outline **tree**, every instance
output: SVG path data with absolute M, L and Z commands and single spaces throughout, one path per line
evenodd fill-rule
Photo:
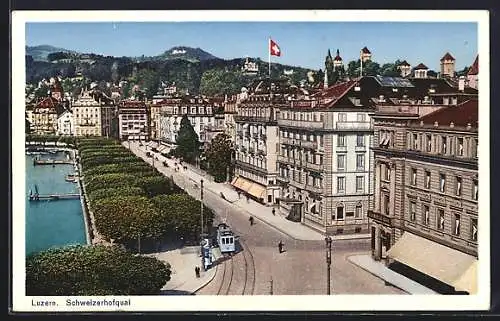
M 106 198 L 98 200 L 92 205 L 98 231 L 109 240 L 113 239 L 121 243 L 127 243 L 136 240 L 140 249 L 140 244 L 141 239 L 157 239 L 166 233 L 166 223 L 160 213 L 154 205 L 148 198 L 141 196 L 117 196 L 119 197 Z
M 370 60 L 369 60 L 364 63 L 363 64 L 363 75 L 366 76 L 373 76 L 380 75 L 380 65 L 377 63 Z
M 200 152 L 199 148 L 200 146 L 199 138 L 193 127 L 190 122 L 186 114 L 184 114 L 181 120 L 178 134 L 176 142 L 178 146 L 176 148 L 174 153 L 177 157 L 181 157 L 185 161 L 189 163 L 194 163 Z
M 91 246 L 79 245 L 47 250 L 26 257 L 26 294 L 30 296 L 76 296 L 113 295 L 147 295 L 158 294 L 163 286 L 170 280 L 171 270 L 170 266 L 152 257 L 137 256 L 116 246 L 105 246 L 101 245 Z
M 159 195 L 151 199 L 162 214 L 162 216 L 167 223 L 167 230 L 175 236 L 184 238 L 187 241 L 195 241 L 199 240 L 201 229 L 201 214 L 200 212 L 201 202 L 193 198 L 187 194 L 173 194 L 169 195 Z M 213 222 L 214 214 L 212 210 L 204 206 L 204 212 L 203 216 L 204 220 L 204 231 L 207 232 L 207 227 L 212 226 Z
M 233 145 L 230 136 L 225 133 L 221 133 L 216 136 L 212 141 L 207 149 L 204 153 L 204 155 L 209 163 L 216 166 L 209 166 L 209 172 L 214 178 L 216 182 L 222 182 L 226 180 L 228 171 L 231 172 L 232 168 L 231 158 L 233 150 Z

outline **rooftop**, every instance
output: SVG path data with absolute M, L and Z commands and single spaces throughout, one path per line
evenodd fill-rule
M 478 73 L 479 68 L 478 63 L 478 55 L 477 55 L 474 62 L 471 67 L 470 67 L 468 72 L 467 75 L 477 75 Z
M 362 53 L 367 54 L 371 54 L 371 53 L 366 46 L 362 48 Z
M 454 106 L 446 107 L 426 115 L 420 118 L 419 121 L 423 122 L 424 124 L 431 125 L 435 124 L 436 122 L 441 125 L 448 125 L 452 123 L 456 126 L 466 127 L 469 123 L 472 127 L 477 128 L 478 124 L 478 99 L 472 99 L 466 101 L 461 104 Z
M 420 70 L 429 69 L 427 66 L 422 63 L 418 64 L 414 69 L 415 70 Z
M 442 62 L 446 60 L 450 60 L 455 61 L 455 58 L 452 56 L 451 55 L 449 52 L 445 52 L 447 53 L 439 60 Z

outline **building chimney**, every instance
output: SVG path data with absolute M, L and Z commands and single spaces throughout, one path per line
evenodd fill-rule
M 461 92 L 463 92 L 465 87 L 465 78 L 464 76 L 460 76 L 458 84 L 458 90 Z

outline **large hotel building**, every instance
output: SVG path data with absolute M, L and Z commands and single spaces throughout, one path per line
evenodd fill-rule
M 441 293 L 452 293 L 456 291 L 475 292 L 476 276 L 478 226 L 478 100 L 465 96 L 467 100 L 460 102 L 464 97 L 460 92 L 457 97 L 446 97 L 447 101 L 455 101 L 448 105 L 433 106 L 434 111 L 429 111 L 429 106 L 411 105 L 403 102 L 398 105 L 379 106 L 373 117 L 375 130 L 374 145 L 375 173 L 373 207 L 370 211 L 372 243 L 372 253 L 375 260 L 385 259 L 387 264 L 405 274 L 409 275 Z

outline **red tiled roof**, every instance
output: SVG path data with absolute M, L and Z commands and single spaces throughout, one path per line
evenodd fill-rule
M 339 50 L 337 49 L 336 55 L 334 59 L 336 61 L 342 61 L 342 59 L 339 54 Z
M 472 99 L 466 101 L 462 103 L 457 106 L 453 106 L 445 107 L 441 109 L 426 115 L 420 118 L 419 121 L 423 121 L 425 125 L 426 124 L 433 125 L 436 121 L 440 125 L 446 126 L 453 122 L 455 126 L 461 126 L 465 127 L 467 124 L 471 124 L 471 126 L 477 128 L 478 124 L 478 99 Z
M 59 101 L 51 96 L 48 96 L 40 101 L 36 104 L 35 108 L 52 108 L 60 104 Z
M 366 46 L 362 49 L 363 54 L 364 53 L 367 54 L 371 54 L 371 53 Z
M 410 66 L 410 64 L 405 60 L 403 61 L 398 65 L 401 66 Z
M 427 66 L 422 63 L 419 64 L 413 69 L 418 70 L 425 69 L 429 69 Z
M 326 106 L 331 107 L 350 90 L 357 82 L 357 80 L 349 80 L 349 81 L 336 84 L 329 87 L 314 94 L 313 96 L 320 100 L 325 99 L 329 99 L 333 100 Z
M 440 61 L 443 62 L 441 61 L 449 60 L 453 60 L 454 62 L 455 58 L 452 56 L 450 56 L 452 55 L 448 53 L 450 52 L 446 52 L 446 54 L 442 57 Z
M 478 73 L 478 55 L 477 55 L 475 60 L 471 67 L 470 67 L 468 72 L 467 75 L 477 75 Z

